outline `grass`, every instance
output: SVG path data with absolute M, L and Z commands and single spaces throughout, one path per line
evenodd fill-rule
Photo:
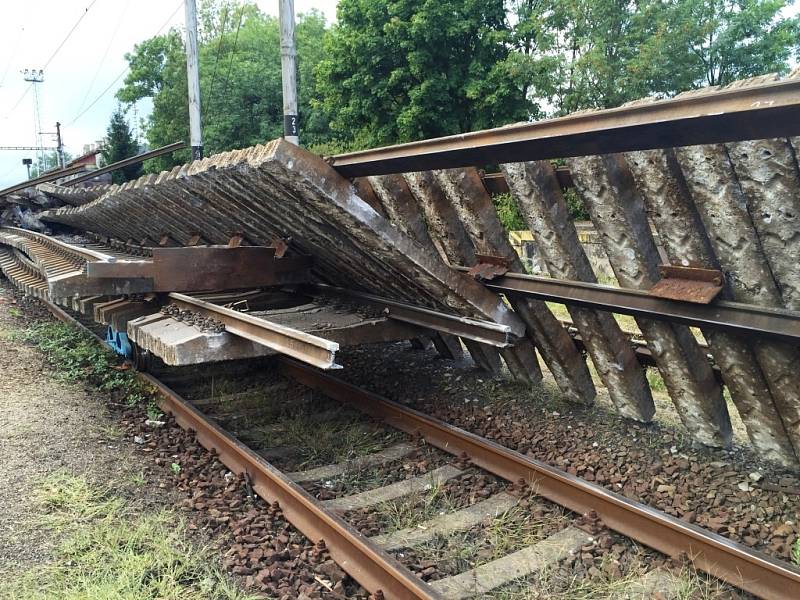
M 430 489 L 416 491 L 397 500 L 382 503 L 375 508 L 374 512 L 380 516 L 385 525 L 385 532 L 390 533 L 413 527 L 446 512 L 451 512 L 457 508 L 457 501 L 453 494 L 446 490 L 442 482 L 435 482 Z
M 791 558 L 794 563 L 800 566 L 800 537 L 795 542 L 792 548 Z
M 137 378 L 134 371 L 122 367 L 118 356 L 100 344 L 89 334 L 64 323 L 47 321 L 35 323 L 21 332 L 22 339 L 36 346 L 45 356 L 55 371 L 56 377 L 63 381 L 88 381 L 104 391 L 111 393 L 113 399 L 123 400 L 130 406 L 145 404 L 154 397 L 154 392 Z
M 177 515 L 168 511 L 138 514 L 120 498 L 111 496 L 106 489 L 89 483 L 85 478 L 59 472 L 45 479 L 36 491 L 35 499 L 41 513 L 40 522 L 54 532 L 56 540 L 51 563 L 20 574 L 0 584 L 0 597 L 9 599 L 88 600 L 195 599 L 243 600 L 248 597 L 214 565 L 213 555 L 206 548 L 197 548 L 190 543 L 184 523 Z
M 446 536 L 438 536 L 430 542 L 414 547 L 414 553 L 419 559 L 434 561 L 451 574 L 462 572 L 503 557 L 519 550 L 533 545 L 566 526 L 570 519 L 566 511 L 558 507 L 539 515 L 534 515 L 529 508 L 515 506 L 491 520 L 488 524 Z
M 680 600 L 724 600 L 731 597 L 731 589 L 723 583 L 687 567 L 683 568 L 680 572 L 670 575 L 670 594 L 663 594 L 662 585 L 653 590 L 637 589 L 636 584 L 641 581 L 647 572 L 653 570 L 647 564 L 646 557 L 638 557 L 625 567 L 622 577 L 612 575 L 604 569 L 606 563 L 613 559 L 608 554 L 604 561 L 597 566 L 600 574 L 593 576 L 580 576 L 558 566 L 544 569 L 531 577 L 523 579 L 493 594 L 492 599 L 497 600 L 610 600 L 621 598 L 642 599 L 654 597 L 655 592 L 662 591 L 662 596 Z

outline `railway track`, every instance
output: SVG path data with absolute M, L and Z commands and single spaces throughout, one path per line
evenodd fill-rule
M 376 598 L 450 598 L 485 597 L 547 569 L 593 545 L 597 528 L 606 528 L 672 557 L 686 557 L 695 567 L 752 594 L 766 598 L 794 598 L 800 582 L 800 573 L 790 566 L 717 535 L 654 510 L 465 431 L 354 386 L 291 359 L 278 358 L 278 372 L 286 378 L 367 416 L 408 437 L 375 453 L 368 453 L 357 460 L 282 472 L 263 457 L 276 455 L 275 448 L 259 447 L 246 435 L 260 416 L 257 408 L 217 412 L 221 406 L 188 391 L 189 400 L 172 389 L 186 385 L 180 378 L 173 382 L 142 373 L 142 377 L 159 390 L 161 409 L 174 416 L 179 426 L 195 432 L 199 444 L 217 453 L 220 461 L 235 473 L 244 473 L 253 490 L 269 503 L 278 502 L 286 518 L 311 541 L 323 540 L 333 560 Z M 430 565 L 412 572 L 415 545 L 430 543 L 435 532 L 447 536 L 482 526 L 520 502 L 532 500 L 539 505 L 562 507 L 575 516 L 560 520 L 562 526 L 528 545 L 512 548 L 508 556 L 476 561 L 462 572 L 440 571 Z M 411 529 L 386 532 L 374 523 L 375 507 L 427 489 L 450 485 L 456 491 L 465 477 L 473 486 L 476 476 L 486 483 L 478 502 L 452 506 L 452 512 L 415 523 Z M 389 469 L 374 489 L 329 489 L 325 484 L 355 466 L 357 471 Z M 426 473 L 403 478 L 392 470 L 418 451 L 415 440 L 437 451 L 426 459 Z M 649 597 L 656 587 L 666 585 L 663 572 L 655 569 L 628 591 L 630 597 Z M 81 324 L 57 306 L 47 305 L 61 320 Z

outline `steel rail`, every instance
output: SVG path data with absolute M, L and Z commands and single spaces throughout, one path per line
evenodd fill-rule
M 32 179 L 11 186 L 4 189 L 0 190 L 0 197 L 43 183 L 49 182 L 67 176 L 80 172 L 84 170 L 84 165 L 76 165 L 78 166 L 69 167 L 48 173 Z
M 386 310 L 387 316 L 395 320 L 454 335 L 496 347 L 508 347 L 515 341 L 509 326 L 488 321 L 450 314 L 395 301 L 370 294 L 324 284 L 313 284 L 313 288 L 330 294 L 347 296 Z
M 92 171 L 64 182 L 62 186 L 69 186 L 89 180 L 104 174 L 166 154 L 185 148 L 187 146 L 186 142 L 180 141 L 131 157 L 127 158 Z
M 115 256 L 67 243 L 50 236 L 29 230 L 10 226 L 3 226 L 0 230 L 0 234 L 4 231 L 8 231 L 20 236 L 37 242 L 43 245 L 72 255 L 84 261 L 114 262 L 118 259 Z
M 222 322 L 229 333 L 239 336 L 323 369 L 340 368 L 335 363 L 335 354 L 339 348 L 338 343 L 298 330 L 294 329 L 221 306 L 179 293 L 169 293 L 168 298 L 181 308 L 194 311 Z
M 578 114 L 547 120 L 336 155 L 330 158 L 332 166 L 345 177 L 355 177 L 558 158 L 767 138 L 800 135 L 800 79 L 789 79 L 761 85 L 718 90 L 664 100 Z
M 634 501 L 471 433 L 372 393 L 289 359 L 279 358 L 281 372 L 293 379 L 334 399 L 351 404 L 368 414 L 383 420 L 397 429 L 413 435 L 422 435 L 428 443 L 454 455 L 466 453 L 474 464 L 512 482 L 523 480 L 531 484 L 537 494 L 583 515 L 594 510 L 609 528 L 672 557 L 685 554 L 697 568 L 758 596 L 778 600 L 794 600 L 800 587 L 800 570 L 723 537 Z
M 195 432 L 198 442 L 208 450 L 216 451 L 221 462 L 233 472 L 246 475 L 254 491 L 268 503 L 277 502 L 287 520 L 311 541 L 323 540 L 334 561 L 368 591 L 376 595 L 380 590 L 386 598 L 408 600 L 436 600 L 441 598 L 440 594 L 406 569 L 395 559 L 336 515 L 325 509 L 301 487 L 227 432 L 207 419 L 174 391 L 151 375 L 137 371 L 137 376 L 158 390 L 158 404 L 165 413 L 172 414 L 182 428 Z M 55 317 L 85 331 L 104 344 L 101 338 L 55 304 L 44 302 Z
M 553 279 L 513 273 L 508 273 L 483 283 L 488 288 L 507 295 L 520 295 L 548 301 L 673 322 L 694 326 L 724 329 L 736 334 L 766 336 L 794 343 L 800 342 L 800 312 L 725 301 L 715 301 L 710 304 L 700 304 L 673 300 L 652 296 L 644 291 L 574 281 Z M 456 267 L 460 270 L 467 271 L 467 267 Z

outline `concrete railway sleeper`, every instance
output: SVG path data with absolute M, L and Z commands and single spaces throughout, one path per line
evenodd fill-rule
M 323 540 L 333 559 L 376 598 L 461 598 L 491 597 L 494 591 L 523 581 L 541 569 L 549 569 L 593 542 L 591 519 L 577 524 L 567 522 L 538 541 L 499 558 L 482 562 L 472 569 L 426 583 L 388 553 L 425 544 L 439 535 L 449 535 L 484 524 L 512 509 L 528 485 L 542 501 L 552 501 L 582 515 L 595 511 L 604 525 L 673 557 L 685 553 L 696 567 L 763 598 L 792 598 L 800 579 L 800 571 L 723 538 L 612 493 L 467 432 L 370 393 L 290 359 L 281 358 L 277 368 L 282 374 L 332 399 L 354 407 L 457 458 L 455 463 L 433 463 L 427 474 L 358 493 L 344 491 L 336 500 L 319 502 L 297 483 L 326 480 L 348 470 L 349 462 L 286 474 L 280 471 L 157 378 L 146 374 L 139 375 L 159 389 L 161 409 L 173 415 L 181 426 L 194 431 L 200 444 L 217 452 L 221 461 L 234 473 L 246 473 L 254 491 L 269 502 L 278 502 L 286 518 L 311 540 Z M 489 495 L 486 499 L 425 522 L 416 527 L 368 539 L 347 523 L 348 515 L 427 488 L 455 481 L 469 468 L 480 468 L 512 483 L 513 494 L 504 491 Z M 656 592 L 669 595 L 675 585 L 664 572 L 656 570 L 627 585 L 628 597 L 645 597 Z M 359 467 L 389 465 L 415 451 L 413 444 L 404 443 L 360 459 Z M 83 326 L 63 310 L 48 302 L 50 310 L 62 320 Z M 213 407 L 226 405 L 220 399 L 198 403 L 213 416 Z M 227 408 L 228 420 L 238 412 Z

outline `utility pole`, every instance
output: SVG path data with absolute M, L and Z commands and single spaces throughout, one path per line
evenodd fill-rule
M 190 141 L 193 161 L 203 158 L 203 149 L 201 115 L 200 96 L 199 71 L 197 41 L 197 13 L 195 0 L 185 0 L 185 17 L 188 95 L 190 126 Z
M 59 166 L 64 169 L 65 163 L 64 150 L 60 127 L 62 126 L 59 121 L 56 124 L 57 150 L 59 161 Z
M 299 144 L 299 130 L 297 102 L 295 31 L 294 6 L 294 0 L 279 0 L 280 41 L 282 77 L 284 127 L 284 138 L 295 145 Z
M 42 144 L 41 139 L 41 118 L 38 85 L 44 82 L 43 69 L 25 69 L 22 73 L 25 81 L 30 83 L 33 91 L 35 140 L 36 146 L 38 147 L 37 154 L 38 167 L 43 170 L 46 170 L 46 156 L 41 148 Z

